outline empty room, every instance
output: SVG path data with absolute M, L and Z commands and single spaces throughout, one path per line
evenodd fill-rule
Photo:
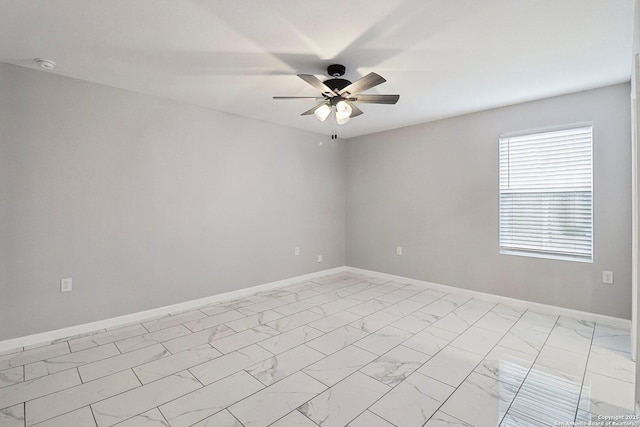
M 355 0 L 351 1 L 237 0 L 0 0 L 0 427 L 409 427 L 640 426 L 640 392 L 636 369 L 640 214 L 638 160 L 640 56 L 640 0 Z

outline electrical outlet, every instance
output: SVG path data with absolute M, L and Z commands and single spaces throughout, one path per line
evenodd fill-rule
M 297 256 L 301 255 L 300 254 L 300 249 L 299 247 L 295 247 L 294 251 L 294 255 Z
M 403 255 L 403 248 L 399 246 L 396 249 L 396 254 L 399 256 Z
M 317 257 L 318 263 L 322 263 L 323 261 L 323 257 L 322 255 L 318 255 L 318 259 Z
M 602 280 L 604 284 L 613 284 L 614 282 L 613 276 L 613 272 L 611 271 L 603 271 L 603 276 Z
M 72 278 L 62 278 L 60 282 L 60 292 L 68 292 L 72 291 Z

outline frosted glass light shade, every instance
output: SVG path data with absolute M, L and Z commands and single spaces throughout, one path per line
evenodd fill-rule
M 339 101 L 336 105 L 336 118 L 349 118 L 352 112 L 352 108 L 347 102 L 343 101 Z
M 338 125 L 346 124 L 350 119 L 349 116 L 347 116 L 341 117 L 336 111 L 336 121 Z
M 314 115 L 322 122 L 324 122 L 331 112 L 332 110 L 330 106 L 328 104 L 324 104 L 318 108 L 314 111 Z

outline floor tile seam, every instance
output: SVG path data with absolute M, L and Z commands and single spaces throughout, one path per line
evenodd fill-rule
M 549 338 L 552 332 L 550 331 L 540 349 L 531 364 L 527 372 L 513 396 L 513 398 L 506 409 L 502 418 L 498 424 L 502 423 L 502 421 L 513 405 L 513 403 L 516 399 L 521 389 L 529 375 L 541 353 Z M 551 330 L 556 326 L 559 320 L 560 316 L 557 317 Z M 536 418 L 532 417 L 535 421 L 541 421 Z M 530 311 L 527 309 L 523 315 Z M 530 415 L 522 414 L 526 416 Z
M 562 347 L 557 345 L 549 344 L 551 343 L 546 343 L 543 345 L 553 349 L 560 350 L 568 352 L 577 356 L 582 356 L 586 355 L 588 356 L 590 352 L 591 347 L 589 344 L 589 350 L 587 351 L 575 351 L 570 348 Z
M 153 409 L 157 409 L 158 412 L 158 414 L 159 412 L 163 419 L 165 421 L 167 426 L 171 426 L 170 422 L 169 421 L 166 417 L 164 413 L 160 410 L 159 406 L 158 406 Z M 117 425 L 115 426 L 117 427 Z
M 497 347 L 500 342 L 510 331 L 515 325 L 515 322 L 502 336 L 500 339 L 473 368 L 469 374 L 456 386 L 454 391 L 440 404 L 434 413 L 434 414 L 441 409 L 451 396 L 458 390 L 461 385 L 465 383 L 470 376 L 474 373 L 476 373 L 483 376 L 487 378 L 489 378 L 501 383 L 505 383 L 504 382 L 494 378 L 488 376 L 478 372 L 475 371 L 478 367 L 486 357 L 489 354 Z M 520 384 L 517 391 L 514 393 L 513 398 L 509 404 L 508 408 L 505 411 L 501 419 L 499 419 L 497 424 L 500 425 L 500 424 L 510 408 L 525 380 L 529 373 L 531 369 L 531 368 L 535 362 L 535 358 L 534 361 L 531 366 L 529 368 L 525 377 Z M 451 341 L 440 350 L 432 357 L 434 357 L 439 353 L 449 346 L 451 345 L 451 344 L 455 339 Z M 458 337 L 472 326 L 471 324 L 469 327 L 459 334 L 458 333 Z M 439 381 L 438 380 L 429 376 L 425 374 L 422 374 L 437 381 Z M 426 421 L 427 423 L 431 418 L 431 417 Z M 452 347 L 456 349 L 458 348 L 454 346 L 453 346 Z M 422 366 L 418 368 L 419 370 Z M 428 361 L 424 363 L 428 363 Z M 452 385 L 446 384 L 450 386 Z
M 206 305 L 198 307 L 197 306 L 197 310 L 204 314 L 205 316 L 210 317 L 211 317 L 210 315 L 203 311 L 203 309 L 212 305 L 208 304 L 210 305 Z M 220 312 L 219 314 L 221 314 Z M 224 311 L 223 312 L 224 314 Z
M 147 363 L 151 363 L 152 362 L 147 362 L 140 365 L 133 366 L 123 370 L 111 373 L 110 375 L 116 374 L 127 370 L 132 370 L 133 372 L 141 383 L 141 385 L 145 385 L 150 384 L 160 379 L 166 378 L 168 376 L 165 376 L 156 380 L 150 382 L 145 384 L 142 384 L 137 375 L 133 370 L 136 366 L 137 367 L 141 366 Z M 198 379 L 196 375 L 191 372 L 190 369 L 193 368 L 199 365 L 196 365 L 186 369 L 192 375 L 202 384 L 202 382 Z M 327 334 L 336 330 L 338 329 L 336 329 L 332 330 L 332 331 L 324 333 L 323 332 L 318 330 L 318 331 L 319 332 L 323 334 L 316 338 L 319 338 Z M 293 350 L 293 349 L 301 346 L 306 344 L 306 342 L 304 342 L 300 344 L 287 350 L 288 351 Z M 91 382 L 89 381 L 85 382 L 82 380 L 82 376 L 79 375 L 79 371 L 78 370 L 78 374 L 80 378 L 81 382 L 81 384 L 85 384 L 89 382 Z M 268 339 L 272 337 L 269 337 L 264 340 L 254 343 L 252 344 L 257 344 L 259 345 L 259 343 Z M 245 348 L 251 345 L 253 345 L 251 344 L 248 345 L 235 350 L 233 351 L 241 350 L 239 349 Z M 90 381 L 93 381 L 103 378 L 107 377 L 105 376 L 97 378 L 96 378 Z M 335 352 L 330 354 L 334 354 L 343 349 L 349 346 L 346 346 L 341 349 L 340 349 Z M 222 353 L 219 357 L 224 356 L 222 355 L 233 353 L 231 352 L 227 353 Z M 225 378 L 238 372 L 240 371 L 237 371 L 233 373 L 224 377 Z M 366 337 L 372 334 L 373 333 L 367 333 L 367 335 L 366 336 L 361 338 L 361 339 Z M 211 383 L 212 384 L 224 378 L 221 378 Z M 165 350 L 169 352 L 169 354 L 173 354 L 165 347 Z M 374 353 L 368 352 L 370 353 L 377 356 L 376 358 L 381 356 L 379 356 Z M 403 343 L 401 343 L 392 348 L 392 349 L 397 347 L 398 346 L 402 344 Z M 210 342 L 209 344 L 211 347 L 215 349 L 211 344 Z M 308 326 L 315 330 L 317 330 L 311 326 Z M 109 357 L 118 357 L 118 355 L 117 355 Z M 271 356 L 272 357 L 276 356 L 276 357 L 280 354 Z M 208 362 L 210 361 L 206 361 L 201 364 L 203 364 Z M 101 360 L 106 360 L 110 358 L 105 358 L 107 359 L 103 359 Z M 354 344 L 356 342 L 349 344 L 350 345 Z M 362 349 L 362 350 L 367 351 L 369 350 Z M 162 358 L 160 359 L 155 359 L 157 360 L 161 360 Z M 71 369 L 77 369 L 77 367 Z M 245 370 L 246 368 L 242 369 L 240 370 Z M 312 347 L 308 347 L 311 348 L 314 350 Z M 261 346 L 263 349 L 265 348 Z M 327 354 L 327 356 L 325 358 L 329 356 Z M 212 359 L 210 360 L 214 360 L 216 359 Z M 260 363 L 262 362 L 258 362 L 256 363 Z M 252 378 L 256 378 L 254 377 L 252 376 Z M 265 358 L 263 361 L 266 360 Z M 391 350 L 391 349 L 389 350 L 390 352 Z M 209 385 L 211 385 L 210 384 L 206 384 Z M 176 353 L 177 354 L 180 352 Z M 94 362 L 89 362 L 92 363 Z M 180 370 L 183 371 L 185 370 Z M 57 390 L 60 391 L 62 390 Z
M 290 415 L 290 414 L 294 412 L 298 412 L 299 413 L 315 426 L 321 427 L 317 424 L 317 423 L 309 418 L 298 410 L 298 408 L 296 408 L 291 411 L 276 420 L 266 426 L 268 427 L 273 426 L 278 422 Z M 240 424 L 244 427 L 244 426 L 245 425 L 240 422 Z
M 391 324 L 388 326 L 393 326 L 397 328 L 405 331 L 414 335 L 415 337 L 415 335 L 420 333 L 427 329 L 428 327 L 432 326 L 434 322 L 429 323 L 428 325 L 416 332 L 410 331 L 406 329 L 404 329 L 400 326 L 395 326 L 394 324 L 403 319 L 412 315 L 408 315 Z
M 212 330 L 221 326 L 224 326 L 234 331 L 236 331 L 235 330 L 227 325 L 226 322 L 220 322 L 202 329 L 194 330 L 184 325 L 190 332 L 191 333 L 183 336 L 186 336 L 192 334 L 200 333 L 203 331 Z M 230 322 L 238 320 L 241 320 L 249 316 L 244 316 L 246 317 L 235 319 L 228 322 Z M 174 339 L 181 338 L 179 337 L 175 337 Z M 237 332 L 234 333 L 236 333 L 243 332 L 241 331 Z M 165 342 L 170 340 L 172 339 L 170 339 L 165 341 Z M 260 326 L 262 325 L 258 325 L 256 326 Z M 252 328 L 247 328 L 250 329 Z
M 118 343 L 114 343 L 120 352 L 120 355 L 124 355 L 140 350 L 156 345 L 161 345 L 166 348 L 163 344 L 169 341 L 190 335 L 191 333 L 187 334 L 160 340 L 143 341 L 139 344 L 145 343 L 149 344 L 144 346 L 140 347 L 133 346 L 131 350 L 125 351 L 123 352 L 117 344 Z
M 0 352 L 0 358 L 2 358 L 6 356 L 15 355 L 15 354 L 25 352 L 24 347 L 15 347 L 17 348 L 12 348 L 4 351 L 7 351 L 5 352 Z
M 415 374 L 428 378 L 439 383 L 455 389 L 457 388 L 438 379 L 432 377 L 426 374 L 417 371 L 428 361 L 422 364 L 408 375 L 408 377 Z M 365 375 L 391 388 L 385 395 L 389 393 L 398 386 L 405 382 L 406 378 L 401 381 L 393 386 L 386 384 L 379 380 L 366 373 L 360 370 L 369 365 L 372 361 L 358 370 L 357 372 L 360 372 Z M 385 396 L 383 395 L 381 398 Z
M 593 338 L 595 334 L 595 322 L 592 332 L 591 339 L 589 347 L 589 351 L 587 354 L 587 359 L 585 362 L 582 378 L 580 386 L 580 392 L 578 398 L 578 403 L 574 413 L 573 421 L 576 421 L 578 411 L 580 407 L 580 402 L 582 399 L 584 387 L 584 383 L 586 378 L 587 369 L 589 362 L 590 357 L 591 359 L 591 351 L 593 344 Z
M 85 407 L 91 407 L 91 405 L 95 404 L 108 399 L 125 393 L 131 391 L 135 390 L 144 385 L 139 379 L 133 370 L 134 369 L 127 369 L 132 371 L 133 375 L 135 376 L 139 383 L 139 385 L 135 387 L 115 394 L 100 398 L 100 399 L 70 410 L 64 413 L 56 415 L 52 417 L 39 421 L 38 424 L 33 424 L 34 427 L 41 423 L 55 418 L 81 409 Z M 49 396 L 59 392 L 69 390 L 74 387 L 79 387 L 83 385 L 87 384 L 93 381 L 98 381 L 107 377 L 102 377 L 88 382 L 79 384 L 75 386 L 57 391 L 53 393 L 23 402 L 25 406 L 25 425 L 27 424 L 26 407 L 26 403 L 39 399 L 39 398 Z M 110 375 L 114 375 L 122 373 L 127 370 L 123 370 Z
M 23 424 L 27 427 L 37 427 L 43 423 L 54 419 L 60 417 L 67 415 L 73 412 L 78 411 L 84 408 L 89 408 L 90 410 L 90 404 L 84 405 L 80 407 L 76 408 L 73 409 L 61 414 L 55 415 L 55 416 L 38 421 L 38 423 L 34 424 L 28 424 L 27 421 L 27 412 L 26 403 L 25 405 L 24 414 L 25 424 Z M 94 423 L 95 421 L 97 426 L 97 423 L 94 417 Z M 92 411 L 92 415 L 93 417 L 93 413 Z
M 62 416 L 69 414 L 73 412 L 78 411 L 84 408 L 88 408 L 91 413 L 97 427 L 97 422 L 90 407 L 90 404 L 84 405 L 64 413 L 42 420 L 35 424 L 27 424 L 27 410 L 26 405 L 27 404 L 23 403 L 24 407 L 24 427 L 38 427 L 43 423 Z
M 207 315 L 206 317 L 194 320 L 187 321 L 182 323 L 181 324 L 193 333 L 201 331 L 199 330 L 194 330 L 186 324 L 192 323 L 194 324 L 202 323 L 208 320 L 223 316 L 224 315 L 228 315 L 231 311 L 239 314 L 243 316 L 235 319 L 229 320 L 228 321 L 234 321 L 244 319 L 254 315 L 260 314 L 261 313 L 256 313 L 249 315 L 243 313 L 238 310 L 240 309 L 230 309 L 220 313 L 216 313 L 212 315 Z M 212 325 L 207 328 L 201 329 L 208 329 L 217 326 L 226 322 L 227 321 L 221 321 L 223 322 L 217 323 Z
M 459 421 L 465 425 L 469 425 L 468 423 L 464 421 L 459 419 L 458 417 L 454 416 L 440 408 L 434 413 L 434 416 L 437 412 L 441 412 L 454 419 L 458 421 Z M 498 425 L 499 427 L 502 422 L 502 420 L 499 424 L 498 422 Z M 505 416 L 506 414 L 508 412 L 505 412 Z M 430 418 L 431 419 L 433 416 Z M 472 425 L 471 427 L 473 427 Z M 454 392 L 455 394 L 455 391 Z
M 398 425 L 390 421 L 383 416 L 371 410 L 372 405 L 360 414 L 359 415 L 359 416 L 363 414 L 364 412 L 368 411 L 387 422 L 394 427 L 398 427 L 396 426 Z M 426 425 L 426 422 L 425 423 Z
M 433 413 L 422 425 L 424 425 L 439 411 L 442 406 L 450 396 L 454 394 L 458 387 L 454 387 L 439 380 L 418 372 L 416 368 L 410 375 L 416 374 L 424 377 L 446 386 L 454 389 L 448 397 L 444 401 L 440 402 L 428 396 L 431 400 L 435 401 L 438 405 L 436 410 Z M 389 391 L 379 398 L 363 411 L 358 415 L 358 416 L 368 410 L 377 416 L 388 422 L 394 426 L 396 426 L 396 424 L 388 420 L 382 415 L 375 412 L 372 408 L 375 404 L 386 396 L 394 390 L 398 386 L 403 383 L 406 379 L 392 387 L 391 386 Z M 360 373 L 370 376 L 363 372 L 362 372 Z
M 208 317 L 206 314 L 200 312 L 199 307 L 195 307 L 186 311 L 174 313 L 169 313 L 160 317 L 156 319 L 144 320 L 140 323 L 144 327 L 151 332 L 155 332 L 175 326 L 189 322 L 196 321 Z M 178 321 L 177 323 L 167 322 L 169 324 L 165 325 L 159 322 L 171 319 L 172 320 L 177 318 L 182 315 L 191 312 L 199 312 L 205 316 L 200 318 L 183 321 Z M 161 325 L 157 328 L 150 329 L 155 324 Z M 144 323 L 149 324 L 145 327 Z
M 432 314 L 425 311 L 424 310 L 437 301 L 433 301 L 435 302 L 433 302 L 418 310 L 422 313 L 437 316 L 439 316 L 439 320 L 443 318 L 451 313 L 461 306 L 457 306 L 451 310 L 441 315 Z M 441 300 L 448 295 L 452 295 L 450 294 L 446 294 L 446 295 L 439 299 L 438 301 Z
M 408 331 L 405 331 L 399 328 L 397 328 L 412 335 L 398 344 L 397 344 L 386 351 L 383 354 L 379 355 L 359 346 L 357 347 L 361 349 L 377 355 L 376 359 L 381 357 L 391 351 L 402 345 L 408 340 L 412 338 L 416 335 Z M 387 325 L 373 332 L 372 332 L 358 340 L 350 344 L 351 345 L 357 345 L 357 343 L 385 328 L 391 325 Z M 421 353 L 424 354 L 426 353 Z
M 346 286 L 330 290 L 328 290 L 319 294 L 308 298 L 308 299 L 312 299 L 319 296 L 328 294 L 333 292 L 334 293 L 347 288 L 352 285 L 347 285 L 349 286 Z M 336 298 L 325 302 L 326 303 L 332 302 L 340 299 L 344 297 L 342 297 L 336 296 Z M 357 292 L 353 292 L 354 295 Z
M 224 355 L 232 353 L 236 351 L 241 350 L 245 348 L 255 344 L 259 344 L 269 339 L 276 337 L 280 335 L 280 333 L 278 333 L 278 334 L 267 337 L 258 341 L 252 342 L 250 343 L 234 349 L 230 351 L 224 352 L 220 349 L 216 347 L 214 343 L 216 340 L 209 342 L 209 343 L 214 349 L 218 351 Z M 221 338 L 219 339 L 223 339 L 227 338 L 232 337 L 237 334 L 233 334 Z
M 425 308 L 434 303 L 441 300 L 446 296 L 450 294 L 442 294 L 441 296 L 434 300 L 424 305 L 424 306 L 417 310 L 412 313 L 412 314 L 416 312 L 422 312 L 421 310 L 425 309 Z M 427 314 L 431 314 L 429 313 L 424 313 Z M 426 291 L 421 292 L 422 293 Z
M 356 340 L 331 353 L 326 354 L 322 351 L 318 350 L 313 347 L 309 346 L 308 347 L 321 353 L 325 354 L 325 358 L 330 356 L 342 350 L 347 347 L 352 345 L 359 340 Z M 323 335 L 317 337 L 312 340 L 305 342 L 299 345 L 304 345 L 310 342 L 323 337 L 324 336 L 334 332 L 343 327 L 349 326 L 351 325 L 347 324 L 331 331 L 326 333 L 318 330 Z M 372 334 L 372 333 L 353 327 L 351 327 L 367 334 L 361 338 L 365 338 Z M 298 346 L 292 348 L 292 349 L 298 347 Z
M 340 380 L 331 386 L 327 386 L 327 388 L 315 396 L 304 403 L 307 403 L 314 398 L 327 391 L 335 387 L 339 384 L 345 381 L 349 378 L 353 376 L 357 373 L 361 374 L 376 381 L 385 386 L 389 389 L 381 396 L 363 410 L 359 413 L 346 424 L 347 425 L 368 410 L 380 400 L 393 390 L 397 385 L 392 387 L 376 379 L 365 373 L 360 371 L 360 368 Z M 321 383 L 326 386 L 326 384 L 319 380 L 315 380 Z M 297 407 L 296 410 L 300 408 L 303 404 Z M 304 413 L 303 415 L 307 416 Z
M 22 405 L 23 413 L 23 418 L 24 418 L 23 422 L 23 426 L 25 427 L 27 426 L 26 422 L 27 418 L 27 413 L 26 402 L 23 402 L 18 405 Z
M 70 386 L 58 389 L 50 393 L 48 393 L 26 400 L 7 406 L 2 406 L 2 403 L 0 403 L 0 410 L 3 410 L 19 404 L 24 404 L 27 402 L 31 401 L 47 396 L 76 387 L 84 384 L 79 373 L 75 367 L 71 369 L 76 369 L 76 373 L 80 382 L 80 383 Z M 37 380 L 44 377 L 34 379 Z M 16 384 L 22 384 L 21 382 Z M 55 375 L 54 373 L 50 375 Z M 33 379 L 29 381 L 34 381 Z
M 274 353 L 270 350 L 261 345 L 260 344 L 267 340 L 265 340 L 255 343 L 255 344 L 260 346 L 260 347 L 266 351 L 273 354 L 272 355 L 273 356 L 278 356 L 286 352 L 290 351 L 308 343 L 309 342 L 322 337 L 322 336 L 332 332 L 325 333 L 307 325 L 305 325 L 321 333 L 322 335 L 315 338 L 311 340 L 303 342 L 292 347 L 286 350 L 279 353 Z M 316 348 L 311 347 L 310 348 L 323 354 L 325 354 L 323 352 L 315 349 Z M 333 354 L 342 349 L 340 349 L 335 352 L 330 354 Z M 327 358 L 330 355 L 326 355 Z M 347 346 L 343 347 L 344 348 Z M 245 348 L 247 347 L 242 347 Z M 231 353 L 226 353 L 229 354 Z
M 518 416 L 522 418 L 524 418 L 525 421 L 529 420 L 531 423 L 531 421 L 535 422 L 544 427 L 554 427 L 554 424 L 549 424 L 545 422 L 535 418 L 531 417 L 530 415 L 524 414 L 514 409 L 510 409 L 510 410 L 506 412 L 501 423 L 500 422 L 499 427 L 503 427 L 504 425 L 504 418 L 505 418 L 509 415 L 514 416 Z
M 182 350 L 175 353 L 171 352 L 166 346 L 162 345 L 170 355 L 175 356 L 183 352 L 192 351 L 197 348 L 207 346 L 212 349 L 219 352 L 219 351 L 212 346 L 210 342 L 206 342 L 192 347 L 186 348 Z M 138 367 L 164 359 L 164 358 L 153 360 L 153 361 L 142 363 L 144 364 L 134 366 L 132 369 Z M 210 361 L 225 355 L 221 353 L 220 355 L 212 359 L 207 360 L 198 364 L 198 365 L 206 363 Z M 189 367 L 191 368 L 195 367 L 196 365 Z
M 310 325 L 309 323 L 312 323 L 313 321 L 306 324 L 298 326 L 298 327 L 280 333 L 279 335 L 292 331 L 301 327 L 308 327 L 318 332 L 322 335 L 324 335 L 328 334 Z M 320 338 L 320 337 L 321 336 L 317 337 Z
M 133 368 L 130 368 L 131 371 L 138 381 L 139 382 L 139 386 L 142 386 L 146 384 L 142 382 L 138 375 Z M 164 376 L 163 378 L 165 378 Z
M 235 417 L 233 418 L 240 419 L 231 411 L 230 407 L 235 405 L 263 391 L 272 386 L 272 385 L 262 387 L 262 388 L 244 397 L 243 398 L 228 405 L 224 408 L 217 412 L 218 413 L 225 409 Z M 331 387 L 318 380 L 305 372 L 299 371 L 302 375 L 309 377 L 310 379 L 319 383 L 326 388 L 312 397 L 302 403 L 293 410 L 288 412 L 287 415 L 294 410 L 296 410 L 301 406 L 307 403 L 314 398 L 323 393 Z M 205 419 L 202 419 L 193 424 L 200 422 Z M 263 385 L 259 380 L 258 382 Z M 216 414 L 212 414 L 211 416 Z
M 521 314 L 517 316 L 513 316 L 507 315 L 506 317 L 512 318 L 515 320 L 511 326 L 507 329 L 507 332 L 511 330 L 511 329 L 522 317 L 524 313 Z M 490 310 L 486 313 L 479 319 L 474 323 L 478 323 L 481 320 L 488 315 L 494 311 L 492 310 L 500 304 L 501 303 L 496 303 L 492 309 Z M 497 332 L 501 332 L 500 331 L 496 331 L 485 327 L 479 326 L 475 326 L 481 329 Z M 495 313 L 498 315 L 500 314 Z
M 632 354 L 633 353 L 622 350 L 615 348 L 607 347 L 596 344 L 592 342 L 592 350 L 595 346 L 595 348 L 600 349 L 606 351 L 612 351 L 618 353 L 622 353 L 627 356 L 629 361 L 633 362 L 632 358 Z
M 198 377 L 195 373 L 191 372 L 191 368 L 184 369 L 187 370 L 192 375 L 202 384 L 203 384 L 203 387 L 207 387 L 218 382 L 236 374 L 240 372 L 245 370 L 245 368 L 242 368 L 238 370 L 232 372 L 209 383 L 206 383 L 201 380 Z M 256 363 L 260 363 L 267 359 L 264 359 Z M 167 377 L 162 377 L 165 378 Z M 158 380 L 153 380 L 156 381 Z
M 17 382 L 0 387 L 0 391 L 5 388 L 8 387 L 19 384 L 23 383 L 28 380 L 25 379 L 26 377 L 25 365 L 21 365 L 13 368 L 10 368 L 0 371 L 0 374 L 4 371 L 11 369 L 15 369 L 20 368 L 22 371 L 22 380 Z M 40 378 L 42 377 L 36 377 L 38 378 L 33 378 L 35 379 Z
M 68 340 L 63 341 L 66 343 L 69 353 L 66 354 L 71 354 L 74 352 L 72 352 L 70 344 Z
M 403 315 L 401 315 L 399 320 L 401 320 L 409 316 L 415 315 L 413 314 L 417 312 L 418 312 L 422 309 L 428 306 L 430 303 L 429 304 L 419 303 L 423 305 L 419 308 L 412 311 L 407 314 Z M 406 299 L 396 303 L 394 303 L 382 309 L 378 310 L 379 311 L 384 311 L 390 308 L 394 305 L 398 304 L 401 302 L 411 300 L 409 299 L 413 297 L 410 297 Z M 390 314 L 394 314 L 392 313 L 387 313 Z
M 477 319 L 475 322 L 471 323 L 465 328 L 461 331 L 457 332 L 457 336 L 451 340 L 445 345 L 435 353 L 431 356 L 434 357 L 443 350 L 447 347 L 464 333 L 472 327 L 476 322 L 480 320 L 481 319 Z M 435 325 L 435 321 L 433 325 L 428 326 L 425 330 L 431 327 L 451 333 L 456 333 L 455 331 L 451 331 Z M 507 331 L 502 337 L 501 339 L 509 332 Z M 456 349 L 458 347 L 452 346 Z M 452 312 L 454 311 L 456 310 L 452 310 Z M 492 349 L 493 351 L 493 346 Z M 415 350 L 418 351 L 420 350 Z M 427 353 L 422 353 L 425 354 Z
M 249 372 L 248 369 L 261 363 L 262 363 L 271 358 L 276 357 L 276 358 L 283 354 L 292 350 L 299 347 L 304 346 L 309 349 L 317 352 L 323 354 L 317 350 L 316 350 L 311 347 L 304 345 L 307 343 L 303 343 L 291 349 L 277 355 L 274 355 L 269 358 L 265 359 L 250 366 L 242 369 L 249 375 L 261 383 L 266 387 L 270 386 L 279 382 L 285 379 L 298 372 L 300 372 L 312 365 L 326 358 L 326 356 L 320 359 L 313 361 L 308 364 L 297 370 L 292 372 L 276 381 L 270 384 L 265 384 L 259 379 Z
M 151 333 L 148 329 L 143 326 L 142 323 L 136 323 L 134 324 L 130 324 L 126 326 L 123 326 L 123 328 L 132 326 L 139 325 L 146 331 L 139 334 L 133 335 L 129 337 L 121 339 L 111 341 L 107 341 L 99 344 L 95 342 L 95 338 L 87 341 L 92 342 L 97 345 L 94 346 L 75 351 L 71 350 L 71 341 L 73 341 L 72 337 L 68 337 L 64 339 L 67 343 L 69 347 L 71 353 L 77 353 L 81 351 L 87 350 L 91 348 L 94 348 L 113 343 L 117 348 L 117 342 L 136 337 Z M 108 329 L 105 333 L 111 332 Z
M 616 377 L 603 373 L 595 371 L 588 369 L 584 369 L 585 375 L 586 378 L 586 373 L 596 374 L 597 375 L 611 379 L 625 383 L 633 385 L 635 385 L 635 381 L 634 380 L 630 381 L 624 380 L 620 378 Z
M 476 373 L 484 376 L 488 378 L 493 379 L 502 383 L 504 382 L 479 372 L 475 372 L 478 367 L 495 348 L 499 346 L 499 344 L 504 337 L 508 334 L 511 329 L 515 324 L 510 327 L 510 329 L 503 333 L 499 340 L 493 345 L 489 351 L 484 354 L 480 360 L 473 368 L 469 374 L 465 377 L 459 385 L 455 387 L 456 391 L 468 378 L 471 374 Z M 432 356 L 432 358 L 434 357 L 448 347 L 452 347 L 454 349 L 465 351 L 472 354 L 479 355 L 479 354 L 471 352 L 467 350 L 459 348 L 452 344 L 457 338 L 473 326 L 471 325 L 452 340 L 441 349 L 437 353 Z M 417 369 L 419 369 L 431 360 L 430 358 Z M 447 398 L 440 406 L 444 405 L 444 404 L 448 398 Z M 437 380 L 436 378 L 428 377 Z M 532 368 L 530 366 L 529 370 Z M 523 378 L 522 384 L 524 382 Z M 422 375 L 429 376 L 424 374 Z M 514 398 L 515 400 L 515 393 Z
M 9 366 L 2 369 L 1 371 L 5 371 L 5 370 L 17 368 L 17 367 L 26 365 L 39 362 L 42 361 L 49 359 L 45 357 L 45 358 L 41 359 L 37 359 L 26 363 L 19 363 L 14 366 L 10 365 Z M 51 357 L 52 358 L 56 357 L 63 356 L 73 353 L 74 352 L 71 352 L 68 344 L 67 342 L 67 347 L 68 353 L 59 354 L 55 356 Z M 13 357 L 20 357 L 19 353 L 12 353 L 16 355 Z M 25 350 L 21 352 L 23 353 L 30 350 Z M 60 342 L 56 344 L 61 344 L 64 342 L 62 341 Z M 10 358 L 8 359 L 12 359 L 14 358 Z
M 173 398 L 165 402 L 160 405 L 145 409 L 125 419 L 118 421 L 115 425 L 119 424 L 136 417 L 142 414 L 155 408 L 159 410 L 161 406 L 197 391 L 202 390 L 202 386 L 196 389 L 180 395 Z M 178 374 L 182 372 L 189 371 L 185 369 L 173 374 L 158 379 L 146 384 L 143 384 L 139 386 L 108 397 L 97 402 L 94 402 L 88 405 L 92 411 L 94 410 L 93 405 L 108 399 L 123 395 L 123 394 L 140 389 L 140 388 L 169 377 Z M 190 371 L 189 374 L 195 378 L 200 384 L 202 384 Z M 138 407 L 134 410 L 139 411 Z M 96 419 L 97 426 L 98 424 Z M 95 420 L 95 414 L 94 417 Z
M 372 354 L 370 355 L 376 356 L 372 361 L 367 363 L 350 374 L 345 377 L 341 379 L 337 382 L 329 386 L 321 380 L 317 379 L 309 374 L 306 374 L 309 376 L 320 382 L 328 388 L 331 388 L 336 385 L 343 381 L 347 378 L 360 371 L 360 369 L 376 360 L 379 356 L 376 355 L 376 354 L 364 349 L 357 347 L 359 349 L 366 352 Z M 319 360 L 308 366 L 307 367 L 307 368 L 312 365 L 326 359 L 326 357 L 324 358 Z M 376 379 L 377 381 L 386 386 L 389 387 L 389 386 Z M 361 372 L 363 374 L 369 376 L 363 372 Z M 346 348 L 345 346 L 343 349 Z
M 130 366 L 120 370 L 108 374 L 100 377 L 94 378 L 85 382 L 80 373 L 79 369 L 83 366 L 89 365 L 93 363 L 99 363 L 109 359 L 122 356 L 128 354 L 128 353 L 117 354 L 113 356 L 93 362 L 88 363 L 80 366 L 75 367 L 80 375 L 81 381 L 84 383 L 96 380 L 102 378 L 124 371 L 128 369 L 133 369 L 140 366 L 153 362 L 164 359 L 173 355 L 162 343 L 158 343 L 153 345 L 159 345 L 164 349 L 163 354 L 160 358 L 145 362 L 138 365 Z M 142 350 L 149 347 L 145 347 L 138 350 Z
M 128 369 L 133 369 L 133 368 L 142 365 L 136 365 L 129 367 L 101 376 L 85 381 L 82 375 L 79 370 L 79 368 L 93 364 L 98 363 L 102 363 L 114 358 L 124 356 L 131 353 L 121 353 L 102 359 L 74 367 L 73 369 L 77 369 L 82 383 L 85 383 L 99 379 Z M 152 345 L 159 345 L 164 349 L 163 353 L 167 353 L 172 356 L 172 353 L 161 343 L 156 343 Z M 152 346 L 147 346 L 133 351 L 143 350 Z M 162 359 L 169 356 L 162 356 L 158 359 L 155 359 L 150 362 Z M 55 374 L 48 374 L 53 376 Z M 146 362 L 142 364 L 150 363 Z M 65 370 L 60 372 L 67 371 Z

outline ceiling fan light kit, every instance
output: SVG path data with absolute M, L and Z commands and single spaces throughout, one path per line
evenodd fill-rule
M 331 105 L 327 104 L 323 104 L 316 108 L 313 114 L 315 115 L 317 119 L 323 122 L 325 121 L 332 111 Z
M 362 95 L 361 93 L 386 81 L 383 77 L 373 72 L 352 83 L 348 80 L 341 78 L 345 73 L 346 69 L 344 65 L 338 64 L 332 64 L 327 67 L 327 72 L 332 78 L 323 82 L 313 75 L 307 74 L 297 74 L 300 78 L 315 88 L 321 91 L 321 97 L 272 97 L 276 99 L 311 99 L 322 102 L 300 115 L 313 115 L 323 123 L 333 111 L 336 123 L 340 125 L 347 123 L 350 119 L 364 113 L 355 104 L 356 102 L 386 104 L 394 104 L 399 100 L 399 95 Z

